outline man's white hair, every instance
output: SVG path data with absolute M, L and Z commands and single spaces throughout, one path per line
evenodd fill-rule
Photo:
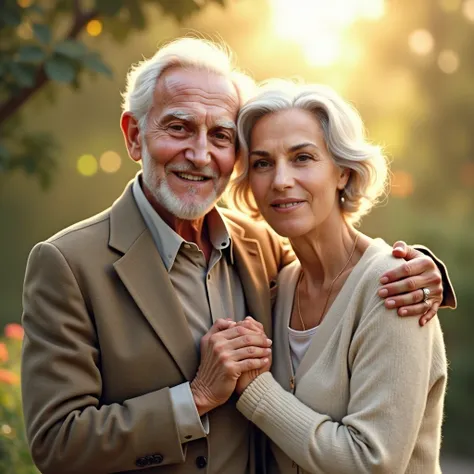
M 203 70 L 229 78 L 234 85 L 238 94 L 240 105 L 244 104 L 247 99 L 253 93 L 255 84 L 252 78 L 236 68 L 230 48 L 222 42 L 216 43 L 205 39 L 190 37 L 183 37 L 164 45 L 150 59 L 145 59 L 137 64 L 132 66 L 127 75 L 125 90 L 122 95 L 123 99 L 122 109 L 131 113 L 137 119 L 141 133 L 145 132 L 148 114 L 153 102 L 153 95 L 158 79 L 168 69 L 174 67 Z

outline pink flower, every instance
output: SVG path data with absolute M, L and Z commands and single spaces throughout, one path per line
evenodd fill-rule
M 0 369 L 0 383 L 5 383 L 11 385 L 15 385 L 19 383 L 19 376 L 16 374 L 10 371 L 2 369 Z
M 5 334 L 6 337 L 10 339 L 23 340 L 24 335 L 24 331 L 21 325 L 20 325 L 16 323 L 11 323 L 6 325 L 4 330 Z
M 4 362 L 8 361 L 9 357 L 8 351 L 6 346 L 4 343 L 0 343 L 0 362 Z

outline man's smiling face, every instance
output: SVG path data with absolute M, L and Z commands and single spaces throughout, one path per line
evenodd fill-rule
M 172 68 L 164 73 L 157 82 L 153 99 L 153 104 L 148 115 L 147 126 L 142 146 L 143 180 L 146 188 L 161 206 L 178 218 L 192 220 L 204 216 L 215 204 L 225 189 L 232 173 L 236 157 L 235 149 L 236 137 L 235 125 L 239 107 L 239 99 L 235 87 L 229 79 L 217 74 L 194 69 Z

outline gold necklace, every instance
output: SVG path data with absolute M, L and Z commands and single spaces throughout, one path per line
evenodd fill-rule
M 343 267 L 337 275 L 332 281 L 330 285 L 327 297 L 321 314 L 319 323 L 321 322 L 326 310 L 333 287 L 335 283 L 342 274 L 347 267 L 353 256 L 355 251 L 357 242 L 360 234 L 357 232 L 351 252 L 348 259 Z M 303 276 L 303 271 L 301 271 L 298 280 L 296 287 L 296 295 L 297 311 L 301 325 L 304 331 L 306 330 L 301 313 L 300 306 L 300 298 L 299 294 L 300 286 Z

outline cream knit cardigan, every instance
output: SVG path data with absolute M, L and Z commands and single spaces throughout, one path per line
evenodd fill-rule
M 411 473 L 428 474 L 440 472 L 439 457 L 443 404 L 447 375 L 447 368 L 443 338 L 438 319 L 434 319 L 423 328 L 418 325 L 418 318 L 401 318 L 392 310 L 387 310 L 377 294 L 380 275 L 400 264 L 391 255 L 391 249 L 382 239 L 375 239 L 354 268 L 319 327 L 295 375 L 296 382 L 294 395 L 290 387 L 292 372 L 288 335 L 288 328 L 296 282 L 301 268 L 296 261 L 282 271 L 279 277 L 279 292 L 275 308 L 272 374 L 266 372 L 253 381 L 239 399 L 237 407 L 250 420 L 267 434 L 271 440 L 272 458 L 268 467 L 269 474 L 303 472 L 319 474 L 370 473 Z

